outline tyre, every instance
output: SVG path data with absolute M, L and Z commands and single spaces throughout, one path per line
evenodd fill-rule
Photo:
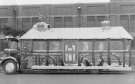
M 16 73 L 17 69 L 17 63 L 13 60 L 6 60 L 3 64 L 3 69 L 6 74 L 11 74 Z

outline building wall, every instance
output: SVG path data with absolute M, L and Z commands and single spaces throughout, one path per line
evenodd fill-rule
M 38 22 L 38 17 L 41 15 L 46 16 L 45 21 L 51 25 L 51 27 L 59 28 L 64 27 L 92 27 L 101 26 L 101 21 L 108 19 L 111 21 L 111 25 L 114 26 L 122 26 L 134 36 L 135 36 L 135 1 L 133 4 L 133 0 L 128 0 L 128 3 L 127 0 L 110 0 L 112 1 L 111 3 L 93 4 L 76 4 L 58 5 L 34 5 L 16 6 L 0 6 L 0 28 L 2 28 L 2 25 L 6 24 L 18 30 L 25 30 L 25 31 L 31 28 L 34 23 Z
M 26 30 L 32 27 L 32 26 L 37 20 L 39 15 L 42 15 L 46 17 L 45 21 L 50 24 L 51 24 L 51 27 L 59 27 L 57 28 L 64 27 L 78 27 L 95 26 L 100 26 L 100 22 L 99 21 L 105 20 L 108 15 L 108 4 L 72 4 L 74 5 L 68 4 L 70 5 L 50 5 L 28 6 L 19 6 L 18 8 L 18 12 L 19 10 L 18 16 L 20 20 L 19 20 L 22 25 L 20 29 L 26 29 Z M 95 21 L 96 22 L 92 22 L 93 18 Z M 80 9 L 77 8 L 80 7 Z M 90 17 L 91 16 L 93 17 Z
M 101 26 L 101 24 L 100 22 L 107 19 L 107 18 L 110 19 L 111 23 L 111 25 L 115 26 L 119 26 L 121 25 L 125 27 L 125 29 L 126 29 L 134 35 L 135 30 L 134 28 L 135 24 L 134 26 L 135 18 L 134 20 L 135 10 L 135 3 L 125 2 L 117 3 L 119 2 L 113 2 L 109 4 L 76 4 L 70 5 L 72 4 L 66 5 L 45 5 L 27 6 L 18 6 L 18 15 L 19 29 L 26 30 L 32 27 L 33 24 L 38 21 L 38 16 L 41 15 L 45 16 L 46 17 L 45 20 L 47 23 L 51 24 L 51 27 L 59 27 L 57 28 L 64 27 L 90 27 Z M 79 6 L 82 9 L 78 9 Z
M 38 5 L 20 6 L 6 6 L 0 7 L 0 24 L 4 24 L 5 23 L 15 28 L 16 28 L 15 21 L 18 23 L 17 28 L 18 29 L 26 30 L 31 28 L 34 23 L 38 21 L 38 19 L 39 15 L 43 15 L 47 18 L 44 20 L 48 23 L 50 23 L 52 27 L 82 27 L 87 26 L 91 27 L 96 26 L 101 26 L 100 23 L 101 21 L 106 19 L 109 18 L 111 22 L 111 25 L 115 26 L 121 25 L 125 27 L 128 31 L 134 33 L 135 29 L 132 27 L 134 27 L 133 23 L 134 24 L 135 7 L 135 3 L 127 2 L 115 2 L 115 0 L 112 0 L 112 2 L 108 4 L 77 4 L 59 5 Z M 82 9 L 78 9 L 79 6 Z
M 5 6 L 2 7 L 1 5 L 0 10 L 0 28 L 2 28 L 4 24 L 10 24 L 10 26 L 13 26 L 13 22 L 12 24 L 13 21 L 12 17 L 13 19 L 12 14 L 13 16 L 12 8 L 8 7 L 3 7 Z

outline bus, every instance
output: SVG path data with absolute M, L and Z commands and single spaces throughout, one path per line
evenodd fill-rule
M 5 73 L 9 74 L 19 72 L 31 71 L 40 72 L 42 71 L 48 73 L 62 73 L 71 72 L 75 73 L 86 72 L 90 73 L 95 71 L 96 72 L 100 72 L 104 71 L 107 72 L 114 71 L 119 72 L 132 71 L 131 54 L 131 42 L 134 38 L 121 26 L 112 26 L 90 27 L 68 28 L 50 28 L 48 24 L 44 22 L 40 22 L 36 24 L 30 29 L 30 30 L 20 37 L 18 38 L 9 38 L 5 40 L 9 40 L 11 45 L 13 43 L 17 46 L 14 48 L 10 48 L 4 49 L 4 53 L 0 58 L 0 63 Z

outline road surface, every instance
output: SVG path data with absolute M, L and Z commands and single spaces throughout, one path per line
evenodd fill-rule
M 0 84 L 135 84 L 135 73 L 118 74 L 20 74 L 8 75 L 1 73 L 0 74 Z

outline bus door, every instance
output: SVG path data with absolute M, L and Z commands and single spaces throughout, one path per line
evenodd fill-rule
M 64 45 L 64 50 L 65 52 L 64 57 L 64 61 L 65 65 L 77 65 L 78 64 L 77 55 L 77 51 L 76 53 L 77 47 L 76 42 L 72 41 L 66 41 Z

